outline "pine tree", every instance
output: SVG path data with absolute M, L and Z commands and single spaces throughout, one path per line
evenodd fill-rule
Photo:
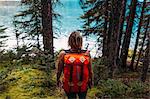
M 143 66 L 141 78 L 142 81 L 145 82 L 148 70 L 148 69 L 150 65 L 150 31 L 149 26 L 150 28 L 149 24 L 150 26 L 150 18 L 148 15 L 148 20 L 147 21 L 145 34 L 146 36 L 145 35 L 146 39 L 145 38 L 146 47 L 144 51 L 145 51 L 144 55 L 145 53 L 144 57 Z M 144 39 L 143 40 L 144 42 Z
M 144 83 L 145 82 L 147 73 L 150 63 L 150 34 L 146 35 L 148 36 L 148 40 L 146 46 L 144 59 L 143 63 L 143 67 L 141 79 Z
M 102 52 L 103 56 L 108 56 L 107 46 L 108 42 L 108 26 L 109 22 L 110 6 L 109 7 L 110 3 L 110 0 L 93 0 L 95 1 L 89 0 L 91 1 L 87 0 L 80 0 L 80 2 L 81 8 L 82 8 L 84 12 L 83 16 L 81 16 L 81 19 L 84 20 L 83 30 L 82 31 L 85 36 L 88 36 L 92 34 L 96 35 L 98 37 L 97 42 L 103 42 L 103 47 Z M 100 45 L 98 49 L 100 48 L 101 44 L 98 45 Z
M 5 30 L 8 29 L 3 27 L 5 26 L 0 26 L 0 48 L 5 46 L 5 42 L 7 37 L 9 37 L 5 34 Z
M 93 1 L 85 0 L 81 0 L 82 4 L 81 6 L 82 8 L 85 12 L 83 16 L 81 18 L 86 21 L 84 21 L 85 23 L 83 27 L 83 31 L 85 35 L 95 34 L 96 35 L 99 37 L 98 42 L 100 38 L 101 39 L 103 40 L 103 51 L 102 49 L 103 56 L 107 58 L 108 60 L 108 64 L 105 65 L 108 65 L 110 73 L 110 77 L 114 76 L 113 75 L 113 72 L 114 70 L 117 66 L 118 51 L 120 47 L 119 40 L 121 41 L 122 40 L 118 38 L 120 37 L 121 39 L 121 34 L 120 34 L 123 30 L 124 22 L 124 18 L 123 20 L 121 19 L 125 17 L 126 0 L 103 0 L 101 1 L 97 0 Z M 95 24 L 95 25 L 92 24 L 96 23 Z M 119 28 L 122 27 L 121 29 Z
M 144 36 L 142 38 L 142 42 L 138 42 L 141 44 L 139 52 L 137 61 L 135 66 L 135 70 L 137 70 L 138 65 L 141 58 L 141 53 L 142 55 L 144 48 L 146 39 L 147 40 L 149 40 L 149 38 L 147 38 L 147 35 L 149 35 L 150 30 L 149 29 L 150 21 L 150 17 L 148 16 L 144 16 L 146 17 L 145 24 L 146 22 L 146 27 L 144 23 L 144 29 L 145 29 L 143 33 L 144 33 Z M 148 36 L 148 37 L 149 37 L 150 36 Z
M 131 62 L 130 67 L 133 72 L 134 69 L 134 65 L 133 67 L 134 64 L 134 62 L 136 55 L 137 50 L 136 52 L 138 45 L 139 38 L 141 31 L 140 33 L 142 26 L 143 17 L 144 13 L 144 10 L 146 6 L 145 7 L 146 3 L 146 0 L 144 0 L 143 3 L 142 9 L 141 13 L 140 20 L 138 27 L 137 34 L 136 41 L 134 49 L 134 51 Z
M 14 20 L 14 24 L 18 33 L 20 37 L 22 37 L 26 38 L 26 37 L 31 40 L 35 41 L 37 48 L 40 48 L 41 44 L 40 46 L 40 40 L 43 35 L 42 32 L 43 27 L 42 24 L 42 4 L 41 0 L 23 0 L 21 3 L 21 7 L 22 7 L 20 11 L 15 16 Z M 47 0 L 47 1 L 49 5 L 51 1 L 52 6 L 51 10 L 52 14 L 52 17 L 54 21 L 59 22 L 59 20 L 61 15 L 60 14 L 55 12 L 54 9 L 57 5 L 57 4 L 61 4 L 59 0 Z M 53 24 L 52 25 L 52 26 L 55 30 L 55 25 Z M 49 7 L 48 10 L 50 10 Z M 57 34 L 56 31 L 55 34 Z M 53 52 L 52 50 L 51 52 Z
M 54 55 L 53 46 L 53 35 L 52 20 L 52 4 L 51 0 L 41 0 L 42 12 L 42 28 L 43 38 L 44 50 L 47 51 L 52 55 Z
M 108 59 L 109 65 L 108 65 L 110 69 L 109 72 L 109 77 L 111 77 L 112 79 L 113 75 L 115 68 L 117 68 L 117 64 L 116 61 L 117 63 L 117 59 L 118 55 L 117 57 L 118 46 L 118 42 L 120 33 L 119 31 L 120 27 L 119 29 L 120 24 L 119 23 L 121 18 L 122 18 L 120 9 L 121 9 L 122 4 L 122 0 L 111 0 L 111 12 L 110 16 L 111 18 L 109 19 L 112 19 L 110 23 L 109 24 L 109 31 L 111 35 L 110 36 L 110 41 L 108 46 L 109 48 L 109 54 Z
M 19 38 L 21 34 L 19 31 L 18 27 L 17 26 L 16 19 L 15 16 L 13 20 L 14 30 L 14 35 L 15 33 L 17 48 L 16 46 L 17 51 L 19 47 L 19 39 L 21 38 Z
M 125 25 L 124 26 L 125 20 L 126 14 L 125 14 L 127 9 L 126 8 L 127 4 L 127 0 L 123 0 L 122 3 L 121 13 L 120 17 L 119 28 L 119 41 L 117 42 L 119 42 L 117 54 L 119 60 L 120 58 L 120 50 L 122 38 L 124 31 L 123 29 Z
M 21 5 L 24 10 L 22 12 L 22 8 L 21 11 L 19 13 L 14 16 L 14 21 L 13 21 L 15 28 L 19 28 L 20 29 L 16 29 L 18 33 L 17 34 L 16 36 L 18 36 L 24 33 L 25 37 L 24 35 L 23 38 L 29 37 L 27 38 L 33 40 L 37 42 L 36 44 L 38 49 L 40 49 L 40 37 L 42 33 L 41 32 L 41 15 L 40 8 L 41 10 L 40 0 L 26 0 L 28 1 L 23 1 L 22 0 Z
M 128 53 L 129 46 L 132 32 L 133 24 L 135 16 L 136 10 L 137 0 L 132 0 L 131 3 L 129 17 L 127 21 L 126 33 L 125 34 L 122 46 L 121 54 L 122 68 L 126 69 L 126 65 Z

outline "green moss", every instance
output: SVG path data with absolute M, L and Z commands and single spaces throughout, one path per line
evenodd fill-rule
M 49 78 L 48 80 L 48 77 L 46 73 L 46 72 L 36 69 L 28 68 L 23 67 L 22 69 L 17 69 L 11 70 L 13 71 L 9 74 L 8 74 L 7 78 L 4 79 L 3 82 L 7 82 L 7 89 L 1 93 L 0 94 L 0 99 L 5 99 L 6 97 L 10 97 L 12 99 L 27 99 L 31 98 L 35 99 L 44 98 L 48 96 L 50 92 L 50 88 L 49 88 L 45 85 L 45 81 L 50 80 L 52 79 Z M 52 80 L 51 82 L 53 82 Z M 50 95 L 49 97 L 51 97 Z M 43 86 L 44 85 L 46 86 Z
M 98 95 L 102 95 L 103 93 L 100 88 L 99 90 L 97 87 L 95 87 L 88 90 L 87 98 L 88 97 L 91 99 L 95 99 L 96 95 L 98 98 Z

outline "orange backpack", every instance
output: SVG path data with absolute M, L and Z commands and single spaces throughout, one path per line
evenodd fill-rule
M 65 51 L 66 53 L 64 56 L 64 71 L 63 69 L 64 73 L 63 82 L 63 87 L 65 91 L 65 92 L 69 93 L 70 92 L 74 92 L 78 93 L 79 92 L 83 92 L 87 91 L 88 84 L 89 74 L 89 65 L 90 57 L 86 55 L 85 54 L 86 51 L 84 50 L 82 50 L 78 53 L 72 53 L 69 51 Z

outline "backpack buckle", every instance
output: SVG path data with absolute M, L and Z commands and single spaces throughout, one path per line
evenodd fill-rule
M 73 82 L 68 82 L 69 87 L 70 86 L 74 86 Z
M 79 86 L 82 86 L 82 81 L 80 81 L 76 84 Z

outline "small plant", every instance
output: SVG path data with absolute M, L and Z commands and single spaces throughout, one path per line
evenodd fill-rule
M 102 96 L 101 97 L 109 96 L 110 97 L 118 97 L 123 96 L 121 97 L 125 96 L 126 92 L 128 88 L 126 85 L 119 81 L 111 79 L 107 79 L 109 80 L 102 80 L 101 82 L 101 86 L 100 84 L 99 89 L 104 93 L 100 95 Z
M 134 95 L 138 96 L 144 94 L 146 94 L 146 92 L 149 88 L 150 87 L 142 82 L 138 81 L 132 81 L 134 82 L 130 82 L 129 85 L 130 86 L 130 90 L 132 93 L 132 95 Z
M 94 99 L 96 97 L 100 97 L 103 93 L 101 90 L 96 87 L 93 88 L 88 91 L 88 97 L 92 99 Z

